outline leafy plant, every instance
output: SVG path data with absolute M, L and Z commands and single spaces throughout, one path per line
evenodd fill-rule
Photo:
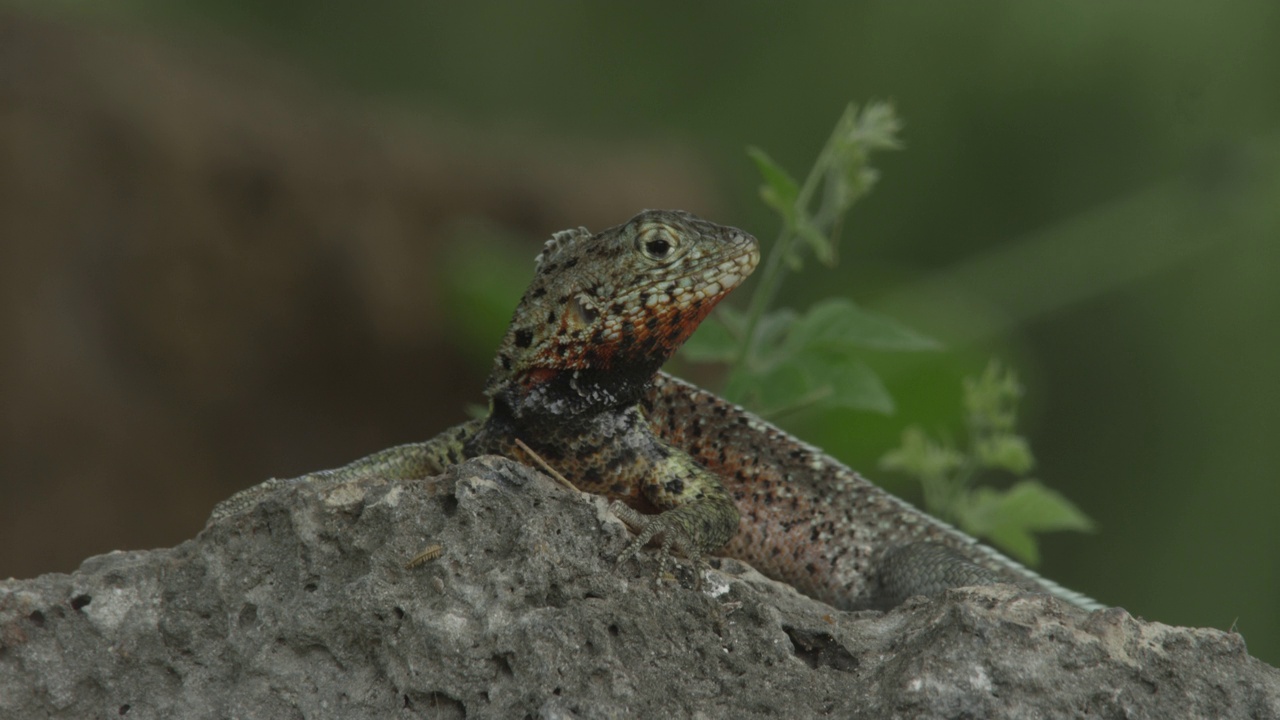
M 682 349 L 685 359 L 731 363 L 724 395 L 767 416 L 805 408 L 850 408 L 892 414 L 895 405 L 883 382 L 858 356 L 867 350 L 924 351 L 939 349 L 939 343 L 885 316 L 867 310 L 846 299 L 826 299 L 802 314 L 788 308 L 770 309 L 786 270 L 800 271 L 806 251 L 828 266 L 837 262 L 838 239 L 847 210 L 873 187 L 879 176 L 869 162 L 872 152 L 899 148 L 897 118 L 887 104 L 869 104 L 861 111 L 848 105 L 802 185 L 758 147 L 747 150 L 762 176 L 761 199 L 779 213 L 783 226 L 762 268 L 761 278 L 745 312 L 722 305 Z M 880 467 L 911 475 L 921 482 L 926 509 L 977 537 L 988 539 L 1025 563 L 1038 562 L 1038 547 L 1033 533 L 1055 530 L 1090 530 L 1093 523 L 1061 495 L 1025 475 L 1034 463 L 1027 441 L 1015 433 L 1016 403 L 1022 391 L 1013 374 L 992 363 L 981 377 L 964 382 L 968 446 L 961 451 L 913 426 L 904 431 L 901 446 L 883 455 Z M 987 471 L 1006 471 L 1022 478 L 1004 491 L 974 484 Z
M 986 538 L 1020 560 L 1034 565 L 1040 558 L 1034 533 L 1061 530 L 1091 531 L 1094 523 L 1061 494 L 1026 476 L 1035 463 L 1027 440 L 1015 432 L 1017 403 L 1023 392 L 1013 373 L 992 361 L 980 377 L 964 379 L 965 424 L 968 432 L 967 445 L 963 450 L 931 437 L 917 425 L 903 431 L 901 445 L 881 457 L 880 468 L 901 472 L 918 479 L 923 488 L 926 509 L 933 515 L 952 521 L 973 536 Z M 984 473 L 1010 473 L 1020 479 L 1004 490 L 974 484 Z
M 866 349 L 907 351 L 936 350 L 938 343 L 888 318 L 841 298 L 821 302 L 802 314 L 786 308 L 770 310 L 786 269 L 801 270 L 807 252 L 826 265 L 837 263 L 838 240 L 844 217 L 853 204 L 875 185 L 879 174 L 868 162 L 872 152 L 898 148 L 898 121 L 890 105 L 875 102 L 860 111 L 853 104 L 847 107 L 802 184 L 757 147 L 747 150 L 765 182 L 760 191 L 763 201 L 779 213 L 783 226 L 762 267 L 759 282 L 745 313 L 724 305 L 684 347 L 683 357 L 697 361 L 720 361 L 732 364 L 723 394 L 768 416 L 803 408 L 842 407 L 891 413 L 895 404 L 880 378 L 857 356 Z

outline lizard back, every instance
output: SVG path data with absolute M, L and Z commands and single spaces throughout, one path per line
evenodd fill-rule
M 1090 610 L 1104 606 L 1087 597 L 1056 584 L 950 525 L 927 514 L 866 480 L 847 466 L 753 414 L 709 392 L 664 373 L 659 373 L 641 404 L 654 432 L 720 477 L 743 515 L 739 531 L 718 554 L 745 560 L 766 575 L 789 583 L 802 592 L 843 609 L 889 606 L 879 573 L 886 551 L 916 543 L 935 543 L 949 548 L 971 562 L 996 574 L 1001 581 L 1048 593 Z

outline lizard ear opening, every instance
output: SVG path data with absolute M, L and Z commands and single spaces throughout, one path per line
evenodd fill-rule
M 569 311 L 568 316 L 571 321 L 580 326 L 588 326 L 594 323 L 599 317 L 599 311 L 582 297 L 578 296 L 573 299 L 569 306 Z

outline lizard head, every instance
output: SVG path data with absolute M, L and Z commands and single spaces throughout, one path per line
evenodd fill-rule
M 555 233 L 536 260 L 535 277 L 518 306 L 498 352 L 485 393 L 492 398 L 500 394 L 528 397 L 555 380 L 573 385 L 580 397 L 603 392 L 602 402 L 627 401 L 637 395 L 719 301 L 749 275 L 759 261 L 758 241 L 746 232 L 707 221 L 680 210 L 646 210 L 624 224 L 593 234 L 583 227 Z

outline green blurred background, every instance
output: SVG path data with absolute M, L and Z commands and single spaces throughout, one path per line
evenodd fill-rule
M 883 181 L 849 218 L 838 269 L 813 268 L 784 287 L 783 302 L 802 308 L 829 294 L 847 295 L 947 343 L 942 354 L 871 357 L 900 405 L 891 418 L 852 412 L 788 418 L 787 426 L 910 498 L 916 490 L 874 471 L 876 460 L 910 423 L 958 435 L 961 380 L 997 356 L 1017 370 L 1027 388 L 1022 425 L 1038 458 L 1037 476 L 1072 499 L 1100 525 L 1097 534 L 1047 537 L 1042 572 L 1075 589 L 1162 623 L 1239 629 L 1254 655 L 1280 662 L 1280 490 L 1273 480 L 1280 465 L 1280 283 L 1280 5 L 1270 2 L 991 3 L 428 3 L 406 0 L 372 4 L 239 0 L 120 0 L 105 4 L 46 0 L 7 6 L 154 36 L 179 46 L 243 48 L 269 56 L 350 105 L 395 108 L 402 124 L 435 117 L 514 146 L 563 137 L 605 148 L 640 141 L 685 148 L 707 173 L 716 199 L 696 206 L 771 241 L 778 223 L 755 195 L 758 181 L 743 148 L 757 144 L 798 175 L 805 171 L 847 101 L 891 100 L 904 122 L 905 151 L 877 157 Z M 473 350 L 479 378 L 501 327 L 476 331 Z M 517 237 L 514 267 L 527 268 L 540 237 Z M 493 317 L 458 307 L 446 305 L 455 317 Z M 561 227 L 586 222 L 566 215 Z

